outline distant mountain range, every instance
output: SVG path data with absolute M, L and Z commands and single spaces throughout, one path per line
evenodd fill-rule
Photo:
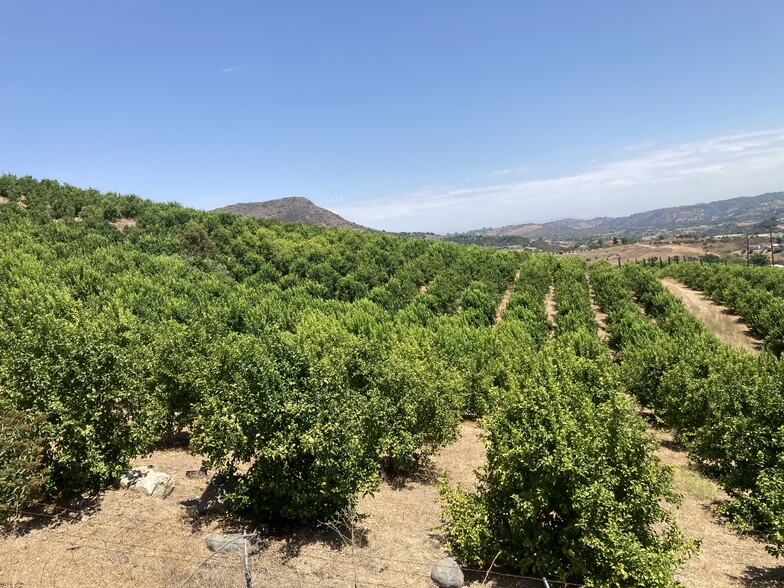
M 300 223 L 328 227 L 352 229 L 365 231 L 370 229 L 349 221 L 330 211 L 316 205 L 305 197 L 288 197 L 261 202 L 239 203 L 215 209 L 222 212 L 230 212 L 246 216 L 274 219 L 282 221 Z
M 510 225 L 498 228 L 482 228 L 447 237 L 451 239 L 458 236 L 479 237 L 519 237 L 532 240 L 541 239 L 577 239 L 610 235 L 641 235 L 664 232 L 673 233 L 693 232 L 703 234 L 740 233 L 758 228 L 772 218 L 784 219 L 784 192 L 775 192 L 749 197 L 741 197 L 701 204 L 664 208 L 638 213 L 623 217 L 599 217 L 586 220 L 569 218 L 541 224 L 526 224 Z M 332 212 L 316 205 L 305 197 L 289 197 L 261 202 L 239 203 L 215 209 L 219 211 L 238 213 L 242 215 L 323 226 L 361 230 L 373 230 L 347 220 Z M 440 238 L 430 233 L 411 235 L 423 238 Z
M 465 235 L 506 236 L 518 236 L 532 239 L 549 238 L 581 238 L 611 234 L 642 234 L 654 232 L 686 232 L 690 229 L 701 234 L 711 234 L 743 232 L 763 223 L 769 222 L 771 218 L 782 219 L 784 215 L 784 191 L 749 197 L 741 197 L 701 204 L 664 208 L 638 213 L 624 217 L 599 217 L 587 220 L 575 219 L 563 219 L 541 224 L 528 224 L 510 225 L 498 228 L 486 228 L 469 231 Z

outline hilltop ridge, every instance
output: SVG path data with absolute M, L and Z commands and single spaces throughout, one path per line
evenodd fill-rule
M 695 229 L 702 233 L 731 232 L 741 232 L 760 223 L 784 216 L 784 192 L 773 192 L 754 196 L 739 197 L 697 204 L 655 209 L 621 217 L 598 217 L 590 219 L 567 218 L 539 224 L 527 223 L 466 231 L 465 235 L 494 236 L 516 236 L 532 238 L 577 238 L 601 235 L 607 233 L 635 233 L 640 234 L 650 231 Z
M 303 197 L 287 197 L 259 202 L 238 203 L 215 209 L 216 212 L 228 212 L 258 218 L 266 218 L 289 222 L 294 222 L 319 226 L 369 231 L 367 227 L 351 222 L 328 210 L 318 206 L 308 199 Z

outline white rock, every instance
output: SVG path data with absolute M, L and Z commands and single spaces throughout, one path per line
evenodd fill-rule
M 205 538 L 205 542 L 209 550 L 214 552 L 218 551 L 225 553 L 239 551 L 243 551 L 245 547 L 245 538 L 248 538 L 248 547 L 249 553 L 255 553 L 258 549 L 258 544 L 249 536 L 241 534 L 210 534 Z
M 132 470 L 121 477 L 120 482 L 121 487 L 125 488 L 129 488 L 141 493 L 146 496 L 150 496 L 157 497 L 162 499 L 167 497 L 174 489 L 174 483 L 169 475 L 164 472 L 155 471 L 151 466 L 140 466 Z
M 459 588 L 463 586 L 464 582 L 464 576 L 460 567 L 453 558 L 444 558 L 435 564 L 431 570 L 431 579 L 442 588 Z

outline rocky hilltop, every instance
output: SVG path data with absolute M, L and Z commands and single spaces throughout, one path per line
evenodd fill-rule
M 303 197 L 288 197 L 260 202 L 252 202 L 232 204 L 214 210 L 222 212 L 230 212 L 246 216 L 256 217 L 328 227 L 352 229 L 365 231 L 370 229 L 355 223 L 351 222 L 328 210 L 318 206 L 308 199 Z

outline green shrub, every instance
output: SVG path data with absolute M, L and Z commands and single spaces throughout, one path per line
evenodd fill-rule
M 11 409 L 0 409 L 0 522 L 18 510 L 29 506 L 43 497 L 49 480 L 49 470 L 44 464 L 43 440 L 38 434 L 38 429 L 42 423 L 44 417 L 33 418 L 24 412 Z
M 376 416 L 374 428 L 379 437 L 378 446 L 379 457 L 393 472 L 400 469 L 409 470 L 418 466 L 438 449 L 456 438 L 463 400 L 460 394 L 461 377 L 452 366 L 440 358 L 434 344 L 431 331 L 416 326 L 404 327 L 400 326 L 390 348 L 382 359 L 371 367 L 369 383 L 373 395 L 372 409 Z
M 43 313 L 23 318 L 4 338 L 4 353 L 0 365 L 0 375 L 8 405 L 42 421 L 38 430 L 44 441 L 44 462 L 52 471 L 52 478 L 58 491 L 66 494 L 85 490 L 98 491 L 124 471 L 132 457 L 149 451 L 156 438 L 164 416 L 162 408 L 145 390 L 136 361 L 133 338 L 124 332 L 124 327 L 86 314 L 76 314 L 65 317 Z
M 740 528 L 764 533 L 770 544 L 767 548 L 771 553 L 780 554 L 784 543 L 784 501 L 781 482 L 784 477 L 784 405 L 781 401 L 783 364 L 780 358 L 765 352 L 756 357 L 721 343 L 690 315 L 674 297 L 665 291 L 653 273 L 640 267 L 627 267 L 617 271 L 604 264 L 595 264 L 591 270 L 602 305 L 610 309 L 608 324 L 613 340 L 620 348 L 619 358 L 625 385 L 644 403 L 654 408 L 656 418 L 673 428 L 695 462 L 706 472 L 711 473 L 731 498 L 721 508 Z M 690 286 L 703 288 L 711 295 L 737 309 L 754 329 L 775 336 L 766 340 L 766 347 L 775 351 L 781 344 L 775 330 L 783 321 L 780 300 L 773 294 L 783 283 L 780 275 L 767 269 L 740 267 L 718 267 L 681 263 L 666 270 Z M 656 323 L 641 315 L 628 296 L 632 284 Z
M 192 442 L 196 450 L 205 453 L 213 466 L 235 477 L 233 503 L 239 510 L 248 510 L 267 517 L 306 520 L 328 517 L 355 500 L 358 494 L 374 489 L 377 484 L 377 460 L 374 436 L 369 426 L 371 414 L 365 398 L 349 385 L 346 363 L 352 355 L 347 341 L 330 335 L 330 323 L 313 333 L 297 334 L 270 334 L 263 339 L 236 334 L 216 344 L 213 363 L 201 384 L 200 403 L 196 410 Z M 245 473 L 238 473 L 239 466 L 247 466 Z
M 442 485 L 441 497 L 445 504 L 442 526 L 450 551 L 468 565 L 488 566 L 493 560 L 521 574 L 543 576 L 595 586 L 674 586 L 673 573 L 692 549 L 660 503 L 678 501 L 670 489 L 672 473 L 653 456 L 654 449 L 643 426 L 623 394 L 618 391 L 612 374 L 588 359 L 576 357 L 567 347 L 543 350 L 537 371 L 511 405 L 490 420 L 487 463 L 480 476 L 479 493 L 473 495 Z

